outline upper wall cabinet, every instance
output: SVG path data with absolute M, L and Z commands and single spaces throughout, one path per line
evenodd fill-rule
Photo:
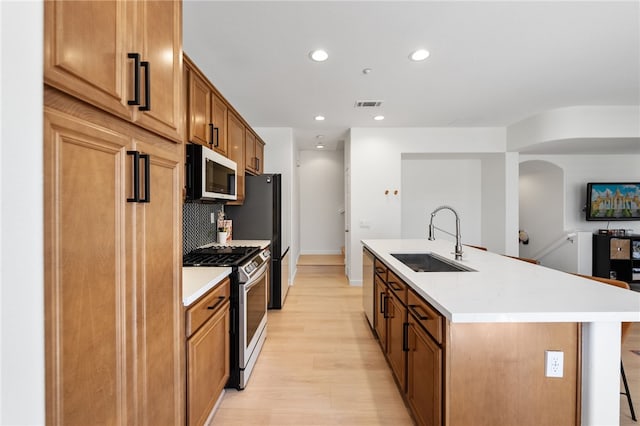
M 188 141 L 207 146 L 223 155 L 227 156 L 227 120 L 228 108 L 226 104 L 196 67 L 187 59 L 185 63 L 185 69 L 188 74 L 188 107 L 187 111 L 188 133 Z
M 139 0 L 135 1 L 45 1 L 45 42 L 44 79 L 46 83 L 100 108 L 177 142 L 183 142 L 184 126 L 181 101 L 182 79 L 182 2 L 151 1 Z
M 259 175 L 263 173 L 264 169 L 263 161 L 264 155 L 264 142 L 251 131 L 247 128 L 245 139 L 245 170 L 251 174 Z

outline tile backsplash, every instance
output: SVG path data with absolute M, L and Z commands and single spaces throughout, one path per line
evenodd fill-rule
M 214 217 L 217 218 L 218 212 L 223 208 L 222 204 L 186 203 L 183 204 L 183 255 L 198 247 L 210 243 L 215 242 L 216 238 L 216 231 L 215 224 L 211 224 L 211 213 L 214 213 Z

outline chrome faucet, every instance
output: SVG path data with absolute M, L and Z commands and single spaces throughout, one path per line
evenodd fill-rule
M 456 226 L 456 231 L 455 236 L 456 240 L 455 249 L 455 260 L 462 260 L 462 249 L 460 233 L 460 222 L 459 217 L 457 213 L 453 208 L 449 206 L 443 205 L 444 206 L 437 207 L 431 214 L 429 226 L 428 231 L 428 240 L 435 240 L 434 233 L 435 228 L 436 228 L 433 224 L 433 220 L 437 213 L 441 210 L 446 209 L 452 211 L 455 216 Z M 438 229 L 450 235 L 454 235 L 439 228 Z

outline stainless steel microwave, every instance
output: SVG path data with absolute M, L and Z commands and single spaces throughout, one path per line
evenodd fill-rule
M 204 146 L 196 144 L 188 144 L 186 148 L 186 177 L 187 199 L 193 201 L 237 200 L 237 164 L 233 161 L 223 156 Z

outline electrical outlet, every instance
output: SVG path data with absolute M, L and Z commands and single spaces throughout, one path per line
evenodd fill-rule
M 563 377 L 563 363 L 564 354 L 562 351 L 558 351 L 547 350 L 545 353 L 545 377 L 554 377 L 559 378 Z
M 213 225 L 215 222 L 215 214 L 216 213 L 212 212 L 210 214 L 210 221 Z

